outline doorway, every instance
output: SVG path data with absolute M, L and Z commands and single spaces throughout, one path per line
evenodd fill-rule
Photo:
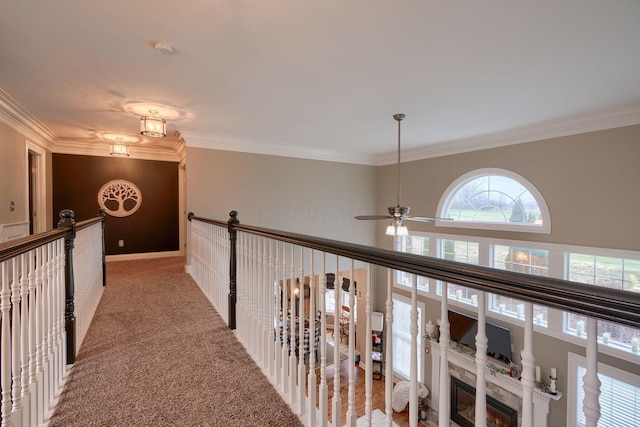
M 46 231 L 46 197 L 45 186 L 46 182 L 45 163 L 45 151 L 36 145 L 27 141 L 27 180 L 29 235 Z

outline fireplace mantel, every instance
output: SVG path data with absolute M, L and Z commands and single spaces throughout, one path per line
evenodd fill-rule
M 533 403 L 534 427 L 547 427 L 547 421 L 549 409 L 550 400 L 559 400 L 563 394 L 559 392 L 555 395 L 549 394 L 538 388 L 534 388 L 533 393 Z M 517 396 L 522 399 L 523 393 L 522 384 L 519 380 L 498 372 L 491 368 L 493 362 L 489 361 L 485 367 L 485 380 Z M 434 343 L 431 347 L 432 357 L 432 371 L 431 397 L 432 402 L 431 406 L 434 408 L 439 408 L 440 361 L 441 351 L 440 346 Z M 471 373 L 475 376 L 476 372 L 475 357 L 469 354 L 460 352 L 452 348 L 447 355 L 449 364 L 457 366 Z M 450 378 L 446 378 L 445 381 L 449 382 Z

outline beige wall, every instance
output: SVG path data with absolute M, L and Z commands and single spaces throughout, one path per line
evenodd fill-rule
M 2 123 L 0 123 L 0 142 L 2 155 L 0 157 L 0 224 L 8 224 L 22 222 L 28 220 L 27 189 L 25 180 L 27 167 L 26 164 L 26 156 L 25 137 Z M 15 210 L 11 212 L 9 208 L 11 200 L 15 203 Z
M 215 150 L 187 148 L 187 212 L 193 211 L 197 216 L 227 221 L 231 210 L 238 210 L 240 223 L 306 234 L 326 238 L 371 245 L 375 244 L 375 224 L 355 220 L 352 216 L 376 210 L 376 167 L 368 166 Z
M 409 223 L 413 230 L 472 235 L 563 244 L 633 250 L 640 249 L 640 227 L 635 226 L 640 210 L 640 199 L 637 195 L 640 181 L 640 125 L 551 139 L 535 142 L 411 162 L 402 166 L 402 203 L 411 207 L 414 214 L 435 215 L 439 200 L 449 185 L 463 174 L 481 168 L 500 168 L 509 170 L 526 178 L 540 191 L 547 203 L 552 220 L 552 234 L 477 231 L 447 227 L 437 227 L 431 223 Z M 395 166 L 389 165 L 379 169 L 379 200 L 395 200 Z M 382 245 L 389 248 L 393 242 L 380 236 Z
M 27 157 L 27 144 L 28 138 L 22 133 L 0 121 L 0 225 L 28 222 L 28 214 Z M 40 232 L 51 229 L 53 220 L 57 223 L 57 217 L 51 220 L 52 200 L 51 152 L 39 144 L 31 143 L 30 147 L 36 148 L 39 156 L 40 168 L 44 173 L 44 180 L 41 197 L 44 209 L 39 212 L 43 226 Z M 9 207 L 10 201 L 14 201 L 16 207 L 14 211 L 10 211 Z
M 552 234 L 503 232 L 437 227 L 433 224 L 409 223 L 410 230 L 489 237 L 529 241 L 640 251 L 640 228 L 636 224 L 640 211 L 640 198 L 637 193 L 640 182 L 640 126 L 626 127 L 462 154 L 441 157 L 407 163 L 402 167 L 403 204 L 410 206 L 413 214 L 437 215 L 438 202 L 449 185 L 463 174 L 481 168 L 504 168 L 525 177 L 540 191 L 548 205 L 552 221 Z M 559 401 L 550 401 L 549 426 L 565 425 L 567 414 L 567 374 L 568 352 L 585 355 L 584 348 L 547 335 L 534 333 L 535 363 L 547 371 L 552 365 L 559 369 L 558 389 L 565 394 Z M 395 166 L 391 165 L 379 168 L 379 200 L 395 200 Z M 518 356 L 523 344 L 523 328 L 490 318 L 491 323 L 502 324 L 510 329 L 515 350 L 514 356 Z M 639 365 L 600 353 L 599 361 L 632 372 L 639 372 Z M 421 297 L 426 304 L 425 320 L 440 318 L 440 302 Z M 377 308 L 383 308 L 385 283 L 378 282 L 373 285 L 377 289 L 375 303 Z M 379 230 L 379 242 L 382 247 L 391 248 L 393 241 Z M 430 354 L 422 358 L 425 363 L 426 383 L 430 384 Z

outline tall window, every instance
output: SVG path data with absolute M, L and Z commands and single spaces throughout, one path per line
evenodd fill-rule
M 411 300 L 398 295 L 393 295 L 393 327 L 392 331 L 393 339 L 393 370 L 395 374 L 405 379 L 410 379 L 411 341 Z M 421 337 L 424 333 L 422 330 L 422 318 L 423 304 L 419 303 L 417 308 L 418 314 L 418 322 L 417 353 L 418 381 L 422 380 L 421 357 L 422 349 Z
M 568 253 L 568 280 L 632 292 L 640 292 L 640 260 L 636 260 L 576 253 Z M 606 321 L 598 320 L 597 324 L 599 337 L 603 344 L 631 349 L 633 341 L 640 342 L 640 330 L 626 326 Z M 585 336 L 586 317 L 573 313 L 566 313 L 565 330 L 580 336 Z
M 479 244 L 476 242 L 471 242 L 459 240 L 444 239 L 441 241 L 440 258 L 477 265 L 479 264 Z M 447 287 L 449 298 L 454 299 L 462 303 L 477 305 L 477 290 L 458 285 L 449 283 Z M 439 284 L 438 289 L 438 295 L 442 294 L 442 288 Z
M 404 236 L 399 238 L 399 251 L 414 254 L 428 256 L 430 255 L 430 246 L 429 248 L 430 241 L 428 237 L 420 236 Z M 410 288 L 413 286 L 413 275 L 409 273 L 398 271 L 397 284 L 403 286 Z M 429 292 L 429 282 L 427 277 L 418 276 L 417 285 L 418 291 L 425 292 Z
M 499 269 L 506 270 L 547 277 L 549 274 L 549 252 L 546 250 L 512 246 L 498 245 L 493 245 L 493 267 Z M 507 296 L 492 294 L 490 297 L 489 310 L 498 313 L 524 320 L 524 302 Z M 546 307 L 538 305 L 534 305 L 534 322 L 539 325 L 546 326 L 548 321 L 547 315 L 548 311 Z
M 444 194 L 438 206 L 439 216 L 453 219 L 453 221 L 437 221 L 437 225 L 471 228 L 478 228 L 550 233 L 550 220 L 548 210 L 542 196 L 533 185 L 524 178 L 512 172 L 501 169 L 480 169 L 464 175 L 451 184 Z

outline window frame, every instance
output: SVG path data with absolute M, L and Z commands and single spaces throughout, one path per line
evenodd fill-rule
M 548 207 L 540 191 L 529 181 L 520 175 L 508 170 L 499 168 L 483 168 L 468 172 L 459 177 L 450 184 L 443 194 L 438 204 L 437 211 L 439 217 L 446 217 L 446 212 L 447 208 L 459 189 L 468 182 L 474 179 L 489 176 L 499 176 L 511 179 L 519 183 L 531 194 L 538 204 L 542 219 L 542 225 L 508 223 L 486 222 L 436 220 L 434 224 L 438 227 L 447 227 L 473 229 L 496 230 L 551 234 L 551 219 Z
M 566 278 L 566 253 L 576 253 L 636 260 L 640 260 L 640 251 L 587 247 L 530 241 L 482 237 L 458 234 L 451 234 L 413 231 L 412 234 L 429 237 L 430 247 L 431 252 L 437 257 L 441 257 L 440 249 L 442 240 L 463 240 L 467 242 L 477 242 L 479 246 L 479 265 L 493 266 L 493 245 L 525 247 L 531 249 L 543 249 L 549 251 L 549 277 Z M 579 337 L 574 333 L 565 330 L 565 311 L 547 307 L 547 322 L 534 322 L 534 331 L 565 341 L 569 342 L 584 348 L 586 342 L 584 337 Z M 599 351 L 619 359 L 639 364 L 639 354 L 634 353 L 628 348 L 611 343 L 605 345 L 599 337 Z M 524 327 L 524 320 L 508 314 L 490 310 L 488 303 L 485 312 L 487 317 L 510 323 L 514 325 Z M 442 297 L 440 293 L 442 281 L 434 281 L 435 285 L 430 287 L 428 293 L 418 292 L 419 298 L 427 298 L 439 301 Z M 468 310 L 477 310 L 477 306 L 470 301 L 448 298 L 449 307 L 461 307 Z M 394 283 L 394 288 L 406 291 L 410 289 L 401 284 Z M 487 293 L 487 303 L 491 297 L 492 293 Z M 401 247 L 396 245 L 396 251 Z
M 578 376 L 578 369 L 580 365 L 585 369 L 587 365 L 585 357 L 569 352 L 568 357 L 567 392 L 567 421 L 566 425 L 569 427 L 578 427 L 578 419 L 577 415 L 582 403 L 577 401 L 579 393 L 578 388 L 579 381 Z M 627 383 L 633 387 L 640 388 L 640 375 L 635 374 L 600 362 L 598 362 L 597 367 L 598 373 L 621 382 Z
M 425 334 L 425 318 L 424 320 L 426 305 L 423 301 L 417 301 L 418 317 L 418 325 L 417 352 L 418 382 L 422 384 L 424 379 L 423 358 L 424 339 L 422 338 Z M 392 295 L 393 307 L 396 308 L 396 301 L 398 301 L 411 306 L 411 298 L 395 292 Z M 408 376 L 405 376 L 402 372 L 396 371 L 395 366 L 391 366 L 394 378 L 398 378 L 404 380 L 409 380 Z M 393 361 L 392 365 L 396 363 L 397 359 L 396 354 L 397 345 L 393 345 Z M 410 354 L 411 348 L 411 336 L 409 331 L 408 349 L 407 353 Z M 394 329 L 392 333 L 392 340 L 396 338 L 397 335 Z M 408 369 L 410 372 L 410 359 L 406 361 L 409 364 Z M 397 325 L 396 320 L 392 324 Z M 396 317 L 394 312 L 394 314 L 394 320 Z

